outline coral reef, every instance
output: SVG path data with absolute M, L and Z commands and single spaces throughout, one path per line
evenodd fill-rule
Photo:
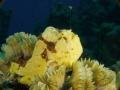
M 34 48 L 34 46 L 37 40 L 37 37 L 33 35 L 29 34 L 25 34 L 24 32 L 19 32 L 21 33 L 16 33 L 12 36 L 10 36 L 6 39 L 6 43 L 11 47 L 15 55 L 25 54 L 23 55 L 25 56 L 31 56 L 32 54 L 32 52 Z
M 114 64 L 120 59 L 119 55 L 120 51 L 119 46 L 120 45 L 119 38 L 119 34 L 120 26 L 115 24 L 116 23 L 111 23 L 103 22 L 100 26 L 99 28 L 94 28 L 93 31 L 94 31 L 93 36 L 89 37 L 90 38 L 83 36 L 81 36 L 81 41 L 84 48 L 83 51 L 84 49 L 82 56 L 82 58 L 88 58 L 97 59 L 100 63 L 104 63 L 106 67 L 107 66 L 108 67 Z M 94 44 L 91 43 L 96 43 Z M 89 47 L 88 45 L 89 43 Z
M 120 70 L 117 74 L 116 79 L 116 86 L 117 90 L 120 90 Z
M 82 50 L 81 43 L 79 47 L 79 38 L 74 43 L 71 39 L 77 34 L 71 34 L 71 31 L 64 30 L 62 31 L 52 27 L 48 27 L 38 38 L 38 40 L 36 36 L 29 35 L 22 32 L 9 37 L 6 41 L 7 44 L 2 44 L 0 55 L 0 83 L 1 81 L 0 90 L 2 85 L 3 89 L 17 89 L 13 88 L 15 83 L 19 83 L 26 84 L 30 84 L 30 90 L 41 90 L 39 89 L 46 90 L 52 89 L 63 90 L 77 90 L 81 89 L 100 90 L 112 90 L 110 89 L 116 90 L 120 89 L 120 65 L 118 60 L 120 59 L 119 55 L 120 51 L 120 40 L 119 36 L 120 32 L 120 18 L 117 18 L 120 16 L 119 9 L 117 4 L 115 4 L 115 0 L 80 0 L 80 5 L 77 11 L 77 16 L 72 8 L 72 10 L 60 3 L 55 6 L 51 9 L 50 15 L 45 25 L 38 24 L 34 30 L 34 34 L 38 35 L 39 33 L 43 31 L 46 26 L 54 26 L 54 27 L 71 29 L 70 23 L 72 24 L 72 28 L 75 32 L 81 36 L 81 40 L 83 48 L 83 53 L 81 56 Z M 0 9 L 0 34 L 1 38 L 0 39 L 1 43 L 5 43 L 5 39 L 7 36 L 8 29 L 10 17 L 12 12 L 10 10 L 7 14 L 1 7 Z M 80 55 L 82 58 L 86 58 L 97 59 L 101 63 L 108 67 L 109 65 L 113 72 L 101 65 L 96 61 L 85 60 L 77 61 Z M 11 85 L 6 85 L 3 81 L 9 81 L 16 82 Z M 114 73 L 115 71 L 117 74 L 117 78 Z M 116 89 L 115 86 L 115 79 L 116 81 Z M 4 87 L 4 84 L 9 87 Z M 77 48 L 71 48 L 75 46 Z M 78 45 L 75 43 L 78 42 Z M 70 21 L 71 18 L 71 23 Z
M 80 5 L 78 9 L 79 12 L 78 19 L 79 20 L 78 23 L 79 26 L 76 32 L 81 36 L 81 42 L 84 48 L 83 54 L 82 57 L 85 58 L 89 58 L 89 57 L 93 59 L 97 59 L 100 63 L 104 63 L 107 67 L 111 66 L 111 65 L 116 63 L 116 61 L 120 59 L 119 55 L 118 54 L 120 53 L 119 44 L 119 31 L 120 19 L 118 18 L 120 14 L 119 11 L 120 9 L 116 3 L 115 0 L 105 0 L 107 1 L 99 0 L 89 0 L 91 1 L 85 0 L 81 0 L 80 3 Z
M 10 36 L 6 39 L 6 43 L 8 44 L 2 44 L 1 50 L 2 50 L 0 58 L 0 60 L 2 63 L 0 65 L 1 65 L 0 68 L 1 73 L 3 73 L 3 74 L 0 79 L 0 82 L 4 81 L 4 80 L 9 78 L 6 78 L 10 76 L 10 78 L 9 79 L 13 77 L 15 75 L 10 74 L 10 72 L 13 72 L 11 69 L 9 73 L 9 69 L 11 65 L 15 65 L 16 63 L 20 66 L 24 66 L 29 58 L 32 56 L 33 51 L 36 41 L 37 41 L 37 37 L 33 35 L 29 34 L 25 34 L 24 32 L 19 32 L 21 33 L 15 33 L 14 35 Z M 2 62 L 3 61 L 5 62 Z
M 5 43 L 5 40 L 8 36 L 8 30 L 11 17 L 12 13 L 12 10 L 5 11 L 3 8 L 0 8 L 0 37 L 1 35 L 0 41 L 0 45 L 4 43 Z
M 114 0 L 105 0 L 107 1 L 99 0 L 89 0 L 91 1 L 85 0 L 81 0 L 80 3 L 80 5 L 78 9 L 79 13 L 78 11 L 79 14 L 78 17 L 79 22 L 77 24 L 80 26 L 78 27 L 80 31 L 81 30 L 82 30 L 81 33 L 78 31 L 77 33 L 84 35 L 85 36 L 92 36 L 94 31 L 93 32 L 93 28 L 99 27 L 100 24 L 104 22 L 102 21 L 107 22 L 115 22 L 117 19 L 113 18 L 112 13 L 116 13 L 119 11 L 114 12 L 116 11 L 113 11 L 116 7 L 117 6 Z M 85 4 L 87 5 L 83 6 L 85 2 Z M 117 18 L 117 14 L 116 17 Z
M 47 73 L 46 71 L 45 75 L 37 75 L 35 76 L 35 80 L 33 84 L 31 85 L 30 90 L 42 90 L 40 89 L 47 90 L 51 90 L 49 89 L 54 90 L 62 90 L 63 85 L 65 80 L 66 68 L 67 67 L 63 65 L 58 68 L 58 69 L 54 67 L 49 67 Z
M 116 64 L 111 65 L 109 68 L 117 73 L 120 71 L 120 61 L 117 61 Z
M 39 34 L 43 32 L 43 31 L 46 27 L 46 25 L 41 23 L 42 22 L 38 22 L 32 33 L 34 35 L 39 36 Z
M 43 75 L 36 75 L 35 77 L 35 81 L 31 85 L 30 90 L 61 90 L 92 90 L 116 90 L 115 79 L 115 73 L 107 68 L 106 68 L 102 65 L 101 65 L 96 61 L 92 60 L 88 59 L 90 60 L 82 60 L 75 62 L 72 68 L 72 74 L 67 76 L 66 75 L 66 66 L 60 66 L 60 67 L 56 69 L 55 67 L 49 67 L 47 72 Z
M 119 60 L 119 54 L 118 56 L 120 50 L 119 47 L 119 31 L 120 19 L 118 18 L 120 15 L 119 11 L 120 9 L 118 5 L 116 4 L 115 0 L 108 0 L 104 1 L 102 0 L 80 0 L 80 4 L 78 8 L 74 7 L 73 8 L 71 11 L 71 24 L 72 30 L 76 33 L 81 36 L 81 41 L 84 49 L 83 49 L 84 51 L 82 55 L 82 58 L 88 58 L 97 59 L 100 63 L 104 63 L 108 68 L 110 66 L 118 60 Z M 47 20 L 42 26 L 53 26 L 61 29 L 62 28 L 70 28 L 70 9 L 64 5 L 60 3 L 58 4 L 57 4 L 51 8 L 50 14 Z M 39 33 L 43 30 L 40 30 L 41 25 L 39 23 L 35 29 L 37 33 Z M 41 31 L 37 31 L 37 27 L 39 30 Z M 99 49 L 100 48 L 102 49 Z
M 1 57 L 4 55 L 0 55 L 0 66 L 5 62 Z M 2 54 L 1 51 L 0 54 Z
M 116 86 L 117 90 L 120 90 L 120 61 L 117 61 L 116 64 L 110 65 L 112 66 L 108 67 L 116 73 Z
M 64 30 L 66 29 L 60 30 L 53 27 L 47 27 L 43 33 L 41 33 L 37 40 L 36 37 L 31 35 L 26 34 L 22 32 L 16 34 L 6 39 L 7 44 L 2 46 L 2 51 L 4 51 L 4 53 L 2 52 L 4 56 L 2 58 L 4 59 L 8 54 L 9 58 L 10 59 L 5 61 L 5 62 L 0 69 L 1 82 L 0 86 L 2 86 L 0 88 L 7 89 L 11 88 L 13 90 L 17 88 L 18 90 L 22 88 L 26 90 L 76 90 L 116 90 L 116 74 L 111 70 L 110 70 L 103 65 L 99 64 L 99 62 L 95 60 L 85 59 L 78 60 L 81 55 L 83 51 L 83 49 L 81 45 L 80 39 L 77 34 L 74 33 L 69 30 Z M 11 48 L 13 55 L 13 56 L 9 55 L 6 48 Z M 7 72 L 4 73 L 4 68 Z M 26 59 L 25 57 L 29 57 L 28 56 L 30 57 Z M 35 40 L 37 41 L 32 41 Z
M 64 4 L 60 3 L 57 4 L 53 7 L 51 9 L 50 14 L 47 21 L 47 26 L 53 26 L 60 29 L 67 28 L 65 29 L 70 29 L 71 27 L 70 26 L 70 22 L 72 26 L 72 29 L 74 29 L 76 24 L 77 19 L 75 15 L 76 14 L 72 14 L 74 13 L 72 9 L 71 11 L 70 8 L 65 6 Z M 70 20 L 71 18 L 71 22 Z
M 2 84 L 0 84 L 0 90 L 29 90 L 28 86 L 24 85 L 23 84 L 11 81 L 6 81 Z

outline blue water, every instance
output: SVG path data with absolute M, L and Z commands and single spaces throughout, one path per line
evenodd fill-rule
M 3 8 L 7 10 L 10 9 L 14 10 L 13 11 L 10 23 L 9 30 L 9 35 L 13 35 L 16 32 L 25 31 L 23 32 L 31 33 L 35 27 L 38 22 L 44 22 L 47 18 L 49 16 L 50 8 L 51 7 L 55 5 L 55 4 L 60 2 L 64 3 L 64 4 L 66 7 L 69 6 L 77 7 L 79 4 L 79 0 L 74 0 L 76 1 L 72 0 L 6 0 L 2 7 Z

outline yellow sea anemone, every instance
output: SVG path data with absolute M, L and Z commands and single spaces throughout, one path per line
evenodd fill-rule
M 47 69 L 49 69 L 46 73 L 45 75 L 38 75 L 35 77 L 35 81 L 33 83 L 30 88 L 30 90 L 116 90 L 115 79 L 116 78 L 115 73 L 107 68 L 106 68 L 102 65 L 99 64 L 98 61 L 92 60 L 86 60 L 87 59 L 79 61 L 78 61 L 73 64 L 72 70 L 72 74 L 70 74 L 68 75 L 66 70 L 65 67 L 61 66 L 57 69 L 53 68 L 52 66 Z M 62 73 L 59 72 L 64 72 L 64 74 Z M 58 88 L 59 87 L 61 88 Z
M 66 70 L 66 66 L 63 65 L 61 66 L 57 69 L 56 68 L 51 66 L 51 67 L 48 68 L 48 70 L 45 75 L 37 75 L 35 76 L 35 80 L 30 88 L 30 90 L 62 90 L 63 85 L 64 83 Z
M 24 55 L 25 56 L 31 56 L 34 48 L 34 46 L 37 40 L 37 38 L 35 35 L 27 34 L 23 33 L 25 32 L 21 32 L 19 33 L 15 33 L 14 35 L 10 36 L 6 39 L 7 44 L 13 49 L 15 55 L 20 55 L 22 52 Z

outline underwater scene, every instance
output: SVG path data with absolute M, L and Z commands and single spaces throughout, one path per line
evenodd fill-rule
M 120 90 L 120 0 L 0 0 L 0 90 Z

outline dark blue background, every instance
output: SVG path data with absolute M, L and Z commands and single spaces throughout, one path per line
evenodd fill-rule
M 35 27 L 38 22 L 44 22 L 47 18 L 49 15 L 50 11 L 50 7 L 54 6 L 57 3 L 62 2 L 66 7 L 68 6 L 72 6 L 73 8 L 73 9 L 79 5 L 79 1 L 81 0 L 6 0 L 2 6 L 2 8 L 7 9 L 5 10 L 12 9 L 13 12 L 12 15 L 10 22 L 9 31 L 9 35 L 13 35 L 14 33 L 23 31 L 24 32 L 31 33 Z

